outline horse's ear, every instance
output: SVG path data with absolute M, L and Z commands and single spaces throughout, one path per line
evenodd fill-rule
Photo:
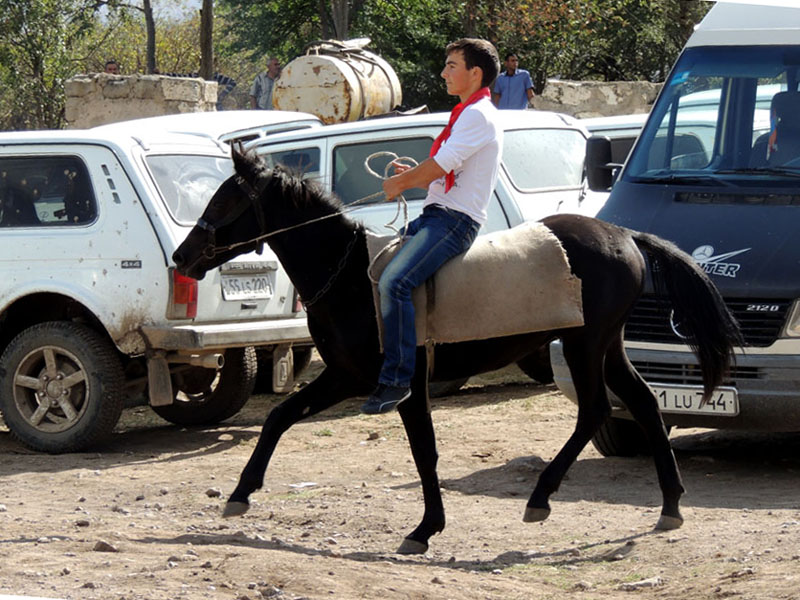
M 232 157 L 236 173 L 250 182 L 254 182 L 257 178 L 261 171 L 264 163 L 260 157 L 252 151 L 246 152 L 241 142 L 234 142 L 231 146 Z

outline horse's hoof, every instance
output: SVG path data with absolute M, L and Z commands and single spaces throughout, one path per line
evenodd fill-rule
M 671 530 L 676 529 L 681 527 L 683 523 L 683 518 L 664 515 L 661 515 L 655 527 L 656 530 Z
M 227 518 L 244 515 L 249 509 L 249 504 L 246 502 L 228 501 L 226 504 L 222 514 L 223 518 Z
M 539 508 L 527 506 L 523 518 L 523 522 L 538 522 L 546 520 L 548 518 L 551 511 L 549 508 Z
M 424 554 L 428 549 L 428 544 L 414 540 L 409 538 L 405 538 L 399 547 L 396 553 L 403 554 Z

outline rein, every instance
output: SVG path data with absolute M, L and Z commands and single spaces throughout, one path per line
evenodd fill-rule
M 249 206 L 253 206 L 261 232 L 266 228 L 266 220 L 260 200 L 266 187 L 269 183 L 269 179 L 262 179 L 255 188 L 237 173 L 234 179 L 247 198 L 237 204 L 231 212 L 214 226 L 201 217 L 195 225 L 209 233 L 209 242 L 203 250 L 204 257 L 211 259 L 220 253 L 256 242 L 258 246 L 257 252 L 261 254 L 265 240 L 279 234 L 351 212 L 360 204 L 384 194 L 383 190 L 360 198 L 334 213 L 275 230 L 252 239 L 223 246 L 216 246 L 215 234 L 218 228 L 231 224 L 243 214 Z M 393 161 L 402 159 L 417 164 L 416 160 L 410 157 L 399 157 L 393 152 L 381 151 L 369 155 L 365 160 L 364 166 L 367 172 L 380 179 L 388 179 L 388 171 Z M 309 301 L 301 301 L 306 309 L 316 303 L 329 291 L 344 268 L 358 238 L 358 228 L 355 228 L 354 234 L 336 268 L 327 281 Z M 392 225 L 398 218 L 402 209 L 406 228 L 408 224 L 408 209 L 406 199 L 401 194 L 397 199 L 397 210 L 394 217 L 386 226 L 394 230 L 399 237 L 400 232 Z M 386 166 L 383 177 L 371 169 L 369 161 L 376 157 L 389 155 L 392 159 Z
M 384 195 L 383 191 L 376 192 L 358 199 L 334 213 L 275 230 L 248 240 L 218 247 L 215 243 L 215 233 L 218 228 L 230 224 L 240 217 L 250 205 L 254 207 L 261 231 L 265 230 L 265 219 L 262 207 L 259 200 L 269 181 L 263 180 L 255 189 L 238 174 L 234 178 L 251 203 L 241 202 L 216 225 L 211 225 L 201 217 L 195 225 L 210 233 L 210 239 L 203 251 L 203 255 L 209 259 L 214 258 L 217 254 L 256 242 L 262 247 L 265 240 L 279 234 L 349 213 L 356 209 L 360 204 Z M 382 176 L 375 172 L 369 165 L 369 161 L 376 157 L 387 155 L 396 160 L 407 160 L 416 164 L 417 161 L 410 157 L 399 157 L 393 152 L 381 151 L 369 155 L 365 160 L 364 166 L 369 173 L 380 179 L 389 178 L 386 174 Z M 397 211 L 392 220 L 385 225 L 399 234 L 398 230 L 392 226 L 403 210 L 405 227 L 408 225 L 408 207 L 404 197 L 400 194 L 397 198 Z M 391 162 L 386 165 L 385 173 L 391 167 Z

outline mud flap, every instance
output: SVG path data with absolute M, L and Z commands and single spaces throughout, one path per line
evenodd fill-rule
M 148 357 L 147 362 L 148 380 L 149 400 L 151 406 L 164 406 L 172 404 L 174 400 L 172 385 L 169 368 L 165 355 L 161 352 L 152 356 Z
M 294 386 L 294 375 L 293 354 L 290 343 L 276 346 L 272 354 L 273 367 L 272 370 L 272 387 L 274 393 L 286 393 L 291 391 Z

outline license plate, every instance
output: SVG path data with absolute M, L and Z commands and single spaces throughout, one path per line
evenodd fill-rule
M 703 394 L 702 388 L 698 386 L 686 386 L 676 385 L 670 386 L 650 385 L 658 400 L 660 411 L 667 413 L 701 414 L 708 415 L 735 416 L 739 413 L 738 397 L 736 389 L 731 387 L 716 388 L 708 401 L 700 408 L 700 404 Z
M 267 273 L 260 274 L 232 276 L 224 275 L 221 276 L 222 292 L 223 299 L 227 301 L 263 299 L 268 299 L 272 297 L 274 293 L 274 275 Z

